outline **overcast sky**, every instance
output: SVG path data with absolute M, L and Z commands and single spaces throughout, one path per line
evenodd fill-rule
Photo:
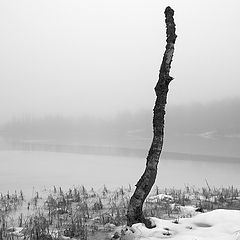
M 101 116 L 112 115 L 124 110 L 135 110 L 153 107 L 155 97 L 153 89 L 158 78 L 158 73 L 165 46 L 165 31 L 164 8 L 169 5 L 175 10 L 175 19 L 177 30 L 177 39 L 171 74 L 176 79 L 171 83 L 168 101 L 169 105 L 198 102 L 206 103 L 213 100 L 234 97 L 240 97 L 240 69 L 239 65 L 240 51 L 240 33 L 239 29 L 240 17 L 239 11 L 240 5 L 240 0 L 174 0 L 170 1 L 158 0 L 20 0 L 0 0 L 0 112 L 1 122 L 18 116 L 29 115 L 59 114 L 76 116 L 86 114 Z

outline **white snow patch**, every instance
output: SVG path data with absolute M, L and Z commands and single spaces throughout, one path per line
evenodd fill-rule
M 123 239 L 126 240 L 153 240 L 164 239 L 168 238 L 174 240 L 240 240 L 240 210 L 227 210 L 219 209 L 207 213 L 203 213 L 195 216 L 191 218 L 184 218 L 180 219 L 178 224 L 174 223 L 170 220 L 164 220 L 156 218 L 150 218 L 156 223 L 156 227 L 152 229 L 147 229 L 144 224 L 134 224 L 126 233 Z
M 163 194 L 157 194 L 159 195 L 152 196 L 147 199 L 148 202 L 155 203 L 161 201 L 169 201 L 173 200 L 173 197 L 169 195 Z
M 175 208 L 178 208 L 180 212 L 180 215 L 183 217 L 191 217 L 199 213 L 197 211 L 196 213 L 197 207 L 193 206 L 178 206 Z

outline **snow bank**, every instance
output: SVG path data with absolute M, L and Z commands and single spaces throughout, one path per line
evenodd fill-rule
M 163 220 L 156 218 L 150 218 L 156 225 L 156 227 L 152 229 L 148 229 L 142 224 L 135 224 L 127 230 L 125 235 L 123 239 L 128 240 L 136 239 L 137 240 L 157 240 L 162 239 L 169 238 L 173 240 L 240 240 L 240 211 L 236 210 L 226 210 L 220 209 L 205 213 L 201 213 L 191 218 L 183 218 L 179 220 L 179 223 L 174 223 L 170 220 Z

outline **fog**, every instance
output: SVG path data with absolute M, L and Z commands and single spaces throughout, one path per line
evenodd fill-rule
M 129 155 L 133 151 L 129 149 L 140 149 L 133 154 L 144 157 L 150 145 L 152 138 L 152 109 L 147 109 L 134 112 L 126 111 L 118 114 L 114 117 L 108 119 L 89 116 L 84 116 L 76 118 L 61 116 L 46 116 L 41 118 L 33 117 L 18 118 L 3 124 L 0 129 L 0 134 L 8 142 L 14 143 L 14 147 L 18 149 L 61 151 L 80 152 L 86 153 L 93 152 L 100 154 L 104 151 L 108 154 L 118 151 L 120 155 Z M 207 155 L 240 157 L 240 151 L 239 147 L 240 141 L 240 129 L 239 125 L 240 119 L 240 98 L 237 99 L 217 101 L 205 104 L 194 104 L 186 106 L 168 106 L 167 109 L 165 128 L 164 151 L 172 152 Z M 107 147 L 112 149 L 99 150 L 89 146 Z M 120 150 L 114 150 L 111 148 L 117 148 Z M 73 146 L 80 146 L 76 148 Z
M 174 9 L 178 35 L 172 67 L 172 75 L 175 79 L 171 84 L 169 94 L 169 106 L 187 104 L 197 102 L 201 104 L 232 97 L 239 97 L 239 80 L 240 70 L 238 65 L 240 34 L 237 29 L 240 18 L 238 11 L 240 4 L 238 0 L 184 1 L 153 1 L 133 0 L 129 1 L 95 0 L 86 1 L 68 0 L 35 1 L 29 0 L 17 1 L 0 1 L 0 60 L 1 68 L 0 77 L 1 81 L 0 94 L 0 112 L 1 124 L 11 119 L 27 116 L 42 117 L 46 115 L 78 116 L 87 115 L 101 117 L 117 116 L 120 112 L 127 111 L 132 113 L 144 109 L 152 109 L 155 97 L 153 89 L 158 78 L 158 72 L 165 46 L 165 33 L 164 8 L 169 5 Z

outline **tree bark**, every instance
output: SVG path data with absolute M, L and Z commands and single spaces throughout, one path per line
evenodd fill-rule
M 166 48 L 160 69 L 158 82 L 155 87 L 156 98 L 155 105 L 153 111 L 153 138 L 152 142 L 147 158 L 145 171 L 136 185 L 136 188 L 130 200 L 127 213 L 127 226 L 133 226 L 131 225 L 140 222 L 145 224 L 149 228 L 153 227 L 149 219 L 145 218 L 142 210 L 143 204 L 151 189 L 155 181 L 157 173 L 157 168 L 159 160 L 163 145 L 164 127 L 165 106 L 167 102 L 167 96 L 169 83 L 174 79 L 169 75 L 171 66 L 172 59 L 174 51 L 174 46 L 176 39 L 174 17 L 174 10 L 169 7 L 165 8 L 165 17 L 167 41 Z

